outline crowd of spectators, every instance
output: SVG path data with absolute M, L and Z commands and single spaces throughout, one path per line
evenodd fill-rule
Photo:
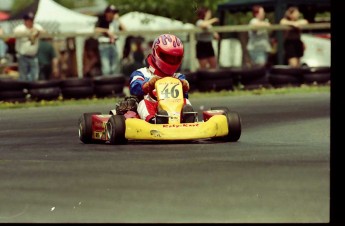
M 83 54 L 83 73 L 84 77 L 93 77 L 102 75 L 107 76 L 114 76 L 125 70 L 129 60 L 134 65 L 143 66 L 145 57 L 142 45 L 144 39 L 138 39 L 132 36 L 127 37 L 123 52 L 123 58 L 119 60 L 116 31 L 125 31 L 126 29 L 119 19 L 119 10 L 113 5 L 109 5 L 98 18 L 94 30 L 96 34 L 99 34 L 98 38 L 88 38 L 85 42 Z M 53 46 L 51 38 L 40 37 L 40 34 L 45 33 L 44 27 L 34 22 L 34 15 L 31 11 L 23 17 L 23 23 L 17 26 L 13 29 L 13 33 L 21 36 L 16 38 L 15 43 L 15 58 L 18 62 L 19 79 L 26 81 L 45 80 L 60 78 L 66 78 L 68 71 L 68 54 L 66 49 L 62 49 L 57 52 Z M 215 32 L 210 32 L 209 29 L 215 24 L 219 22 L 218 18 L 212 16 L 212 12 L 209 8 L 201 7 L 196 12 L 196 26 L 202 29 L 202 32 L 196 34 L 196 38 L 197 42 L 195 47 L 196 55 L 199 65 L 199 69 L 212 69 L 218 67 L 215 52 L 212 45 L 212 40 L 219 40 L 219 34 Z M 304 45 L 301 39 L 301 31 L 298 27 L 309 22 L 304 19 L 300 19 L 301 15 L 297 7 L 289 7 L 286 11 L 284 18 L 281 19 L 280 24 L 285 25 L 290 25 L 293 29 L 284 32 L 284 52 L 288 65 L 295 67 L 300 66 L 300 59 L 303 55 L 304 51 Z M 246 47 L 253 65 L 265 66 L 267 64 L 268 56 L 272 49 L 269 30 L 264 29 L 248 31 L 248 41 Z M 259 5 L 254 5 L 252 9 L 252 18 L 248 25 L 264 27 L 270 26 L 271 24 L 266 17 L 264 8 Z M 11 48 L 0 38 L 0 63 L 4 63 L 6 54 Z M 0 27 L 0 35 L 3 31 Z M 128 67 L 132 70 L 136 68 Z

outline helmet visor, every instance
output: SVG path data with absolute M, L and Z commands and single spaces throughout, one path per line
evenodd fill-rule
M 159 52 L 158 55 L 163 61 L 171 65 L 177 65 L 181 63 L 183 56 L 176 56 L 164 53 L 165 52 Z

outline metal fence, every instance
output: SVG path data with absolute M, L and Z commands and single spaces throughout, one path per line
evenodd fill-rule
M 190 47 L 188 55 L 189 59 L 190 66 L 190 70 L 193 71 L 197 70 L 197 65 L 195 62 L 196 57 L 196 53 L 195 48 L 193 48 L 196 44 L 196 34 L 204 31 L 199 28 L 193 28 L 191 29 L 173 29 L 151 30 L 121 31 L 116 33 L 119 37 L 123 36 L 125 37 L 130 35 L 137 36 L 150 36 L 162 34 L 167 33 L 178 35 L 187 35 L 188 38 L 187 41 Z M 247 32 L 253 30 L 282 31 L 292 29 L 292 27 L 287 25 L 278 25 L 273 24 L 273 25 L 266 27 L 261 27 L 250 25 L 242 25 L 220 26 L 214 26 L 208 30 L 212 32 L 226 33 Z M 76 32 L 77 33 L 46 33 L 41 35 L 41 37 L 59 38 L 82 37 L 86 38 L 91 37 L 96 37 L 100 34 L 98 34 L 91 32 L 80 33 Z M 302 31 L 323 30 L 328 31 L 331 27 L 331 23 L 314 23 L 305 25 L 299 27 Z M 18 35 L 11 33 L 13 34 L 6 34 L 0 35 L 0 38 L 13 38 L 22 37 L 26 35 Z M 278 40 L 278 48 L 281 48 L 282 44 L 282 40 Z M 219 45 L 220 47 L 221 39 Z

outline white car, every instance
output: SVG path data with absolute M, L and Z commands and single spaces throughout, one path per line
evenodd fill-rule
M 331 35 L 329 34 L 302 34 L 301 38 L 305 45 L 305 48 L 304 55 L 301 59 L 301 64 L 304 65 L 311 67 L 330 66 L 331 66 Z

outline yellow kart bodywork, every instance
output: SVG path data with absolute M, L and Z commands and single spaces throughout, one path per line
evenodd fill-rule
M 205 122 L 181 123 L 181 113 L 184 103 L 184 99 L 181 81 L 172 77 L 166 77 L 156 81 L 155 86 L 157 98 L 159 104 L 159 108 L 167 111 L 169 115 L 169 124 L 153 124 L 149 123 L 144 120 L 135 118 L 128 118 L 125 122 L 125 139 L 142 140 L 186 140 L 208 138 L 223 136 L 228 135 L 228 125 L 226 117 L 223 115 L 218 115 Z
M 143 120 L 134 118 L 130 118 L 125 121 L 126 126 L 125 135 L 125 139 L 144 140 L 188 140 L 208 138 L 227 136 L 228 132 L 228 125 L 226 117 L 223 115 L 215 115 L 206 122 L 185 123 L 167 124 L 151 124 Z
M 99 142 L 103 143 L 108 142 L 111 144 L 124 144 L 129 140 L 146 140 L 159 141 L 190 140 L 217 138 L 228 141 L 236 141 L 240 138 L 241 132 L 241 121 L 237 112 L 232 112 L 226 107 L 220 107 L 213 109 L 203 111 L 203 121 L 198 122 L 197 112 L 184 108 L 185 102 L 181 80 L 171 77 L 166 77 L 156 81 L 155 86 L 155 94 L 157 98 L 159 113 L 155 117 L 164 117 L 168 118 L 165 124 L 152 124 L 131 115 L 122 114 L 118 115 L 114 114 L 104 115 L 98 112 L 94 113 L 84 113 L 79 120 L 79 137 L 82 142 L 86 143 Z M 162 110 L 166 111 L 166 115 Z M 136 112 L 132 112 L 136 116 Z

